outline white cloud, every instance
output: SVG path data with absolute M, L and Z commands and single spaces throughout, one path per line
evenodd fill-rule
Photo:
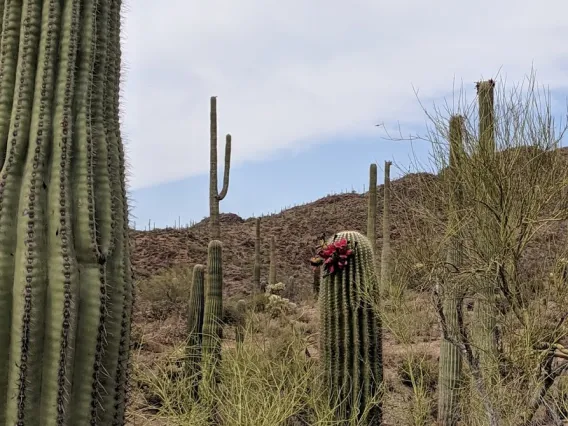
M 391 2 L 372 0 L 290 0 L 283 2 L 256 0 L 167 0 L 132 0 L 125 13 L 124 56 L 127 68 L 123 107 L 124 127 L 132 169 L 131 183 L 134 189 L 194 175 L 208 171 L 209 96 L 218 95 L 219 129 L 219 156 L 223 151 L 223 135 L 229 131 L 233 136 L 233 163 L 262 158 L 279 149 L 291 148 L 340 133 L 362 135 L 377 132 L 374 123 L 393 123 L 398 120 L 423 122 L 423 117 L 411 86 L 420 89 L 419 97 L 435 97 L 448 94 L 455 79 L 471 87 L 478 79 L 493 77 L 498 70 L 510 80 L 519 80 L 535 65 L 538 82 L 565 89 L 568 45 L 562 42 L 568 32 L 568 3 L 562 0 L 510 0 L 473 2 L 402 0 Z

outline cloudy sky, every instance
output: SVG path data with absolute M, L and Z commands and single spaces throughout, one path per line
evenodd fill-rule
M 219 152 L 221 164 L 225 132 L 233 135 L 231 182 L 228 196 L 221 204 L 221 210 L 235 212 L 245 217 L 320 198 L 331 192 L 354 189 L 360 192 L 367 183 L 369 163 L 393 160 L 399 167 L 392 170 L 394 178 L 409 168 L 413 156 L 427 161 L 429 147 L 424 143 L 395 142 L 387 140 L 378 122 L 391 129 L 400 125 L 405 133 L 421 132 L 426 119 L 415 94 L 426 106 L 452 96 L 454 83 L 474 94 L 474 82 L 496 76 L 518 82 L 534 67 L 539 83 L 549 86 L 555 99 L 564 102 L 568 91 L 568 20 L 568 2 L 561 0 L 509 0 L 473 2 L 402 0 L 388 2 L 381 0 L 290 0 L 283 2 L 260 0 L 170 0 L 166 2 L 135 0 L 125 7 L 123 47 L 125 66 L 123 93 L 123 126 L 130 164 L 130 180 L 136 228 L 143 228 L 150 221 L 160 227 L 199 220 L 208 214 L 209 97 L 218 95 Z

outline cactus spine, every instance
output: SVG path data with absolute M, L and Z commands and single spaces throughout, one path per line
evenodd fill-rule
M 330 403 L 335 407 L 338 398 L 344 402 L 339 404 L 338 416 L 345 420 L 359 409 L 358 417 L 367 425 L 380 425 L 382 420 L 382 405 L 379 403 L 372 406 L 365 420 L 360 418 L 366 407 L 376 395 L 383 380 L 381 322 L 380 318 L 372 308 L 368 296 L 376 295 L 379 289 L 375 270 L 374 255 L 371 243 L 364 235 L 353 231 L 346 231 L 334 235 L 333 242 L 345 238 L 354 250 L 353 257 L 344 269 L 323 277 L 320 298 L 320 306 L 322 326 L 321 348 L 323 353 L 324 366 L 330 392 Z
M 384 189 L 383 212 L 382 224 L 383 232 L 381 259 L 381 289 L 384 295 L 389 291 L 391 281 L 391 252 L 390 229 L 391 225 L 390 212 L 391 199 L 390 168 L 393 162 L 385 161 L 384 178 Z
M 376 250 L 376 229 L 377 207 L 377 166 L 375 163 L 371 163 L 369 171 L 369 194 L 368 203 L 367 226 L 367 237 L 370 241 L 374 250 Z
M 463 261 L 463 240 L 457 231 L 459 227 L 459 210 L 463 200 L 461 186 L 459 180 L 459 171 L 460 163 L 464 155 L 463 146 L 463 135 L 464 121 L 462 116 L 452 116 L 449 125 L 450 155 L 448 174 L 449 205 L 448 218 L 448 228 L 451 235 L 447 257 L 448 264 L 452 265 L 452 269 L 459 268 Z M 456 426 L 458 419 L 458 401 L 462 363 L 462 356 L 460 350 L 446 339 L 441 342 L 439 363 L 438 406 L 438 422 L 440 426 Z M 444 304 L 443 308 L 449 332 L 455 336 L 459 336 L 458 327 L 458 303 L 462 303 L 462 299 L 453 286 L 449 286 L 445 291 Z
M 275 244 L 275 240 L 274 236 L 272 236 L 270 242 L 270 256 L 269 273 L 269 277 L 268 284 L 271 285 L 275 285 L 276 283 L 276 265 Z
M 0 380 L 0 424 L 37 425 L 97 424 L 103 426 L 124 424 L 132 303 L 132 286 L 128 239 L 128 207 L 126 198 L 124 156 L 119 123 L 120 41 L 120 0 L 81 1 L 28 0 L 4 2 L 0 39 L 0 212 Z
M 221 192 L 218 191 L 217 166 L 217 102 L 216 97 L 211 97 L 210 102 L 210 218 L 211 240 L 220 240 L 221 236 L 220 230 L 219 207 L 219 202 L 224 199 L 228 192 L 230 171 L 231 143 L 231 135 L 227 133 L 226 138 L 225 150 L 223 184 Z
M 187 325 L 188 331 L 188 344 L 186 350 L 186 370 L 187 376 L 191 378 L 193 385 L 191 390 L 191 394 L 194 399 L 197 397 L 198 384 L 200 379 L 200 368 L 202 341 L 202 337 L 204 314 L 205 297 L 204 290 L 204 272 L 205 266 L 198 264 L 194 266 L 192 278 L 192 285 L 189 304 Z
M 218 381 L 218 369 L 221 358 L 222 318 L 223 311 L 222 296 L 223 287 L 222 264 L 222 243 L 217 240 L 212 240 L 208 246 L 208 256 L 206 282 L 206 292 L 203 325 L 202 352 L 202 363 L 203 377 L 207 379 L 212 386 Z
M 260 233 L 260 218 L 257 218 L 255 222 L 256 227 L 255 250 L 254 266 L 253 277 L 253 282 L 254 288 L 253 292 L 262 292 L 263 290 L 261 287 L 260 279 L 261 277 L 261 257 L 260 246 L 261 242 Z
M 497 373 L 495 361 L 496 351 L 495 329 L 496 325 L 495 298 L 495 283 L 492 278 L 487 278 L 480 288 L 474 307 L 475 321 L 474 337 L 478 351 L 480 365 L 485 371 L 488 376 L 492 377 Z M 477 83 L 479 110 L 479 154 L 482 160 L 486 164 L 490 162 L 496 148 L 494 134 L 494 90 L 495 84 L 493 80 L 489 80 Z M 491 215 L 479 207 L 480 221 L 482 229 L 492 226 Z M 479 189 L 479 199 L 490 197 L 483 185 Z M 482 243 L 489 244 L 486 240 Z

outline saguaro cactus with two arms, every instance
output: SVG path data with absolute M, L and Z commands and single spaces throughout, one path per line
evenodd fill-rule
M 217 168 L 217 101 L 216 97 L 211 97 L 210 102 L 210 218 L 211 240 L 220 240 L 219 202 L 224 199 L 227 194 L 229 186 L 231 147 L 231 135 L 227 133 L 226 137 L 223 182 L 221 193 L 218 189 Z

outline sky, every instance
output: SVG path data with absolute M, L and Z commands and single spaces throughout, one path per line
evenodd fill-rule
M 423 108 L 429 110 L 434 103 L 454 102 L 454 92 L 463 86 L 470 99 L 475 95 L 475 81 L 494 77 L 516 83 L 534 70 L 539 84 L 548 86 L 555 102 L 555 115 L 565 114 L 568 65 L 568 2 L 561 0 L 510 0 L 469 2 L 404 0 L 391 1 L 377 0 L 290 0 L 283 2 L 260 0 L 167 0 L 131 0 L 124 8 L 123 45 L 122 128 L 128 157 L 133 226 L 139 229 L 189 224 L 208 216 L 209 130 L 209 98 L 217 95 L 219 142 L 219 174 L 221 183 L 225 133 L 232 134 L 231 178 L 228 196 L 220 203 L 221 212 L 233 212 L 245 217 L 276 212 L 288 206 L 312 201 L 329 194 L 367 188 L 369 164 L 376 161 L 381 171 L 385 160 L 393 161 L 392 179 L 414 169 L 416 161 L 428 162 L 429 144 L 423 141 L 393 140 L 389 136 L 424 134 L 427 121 Z

